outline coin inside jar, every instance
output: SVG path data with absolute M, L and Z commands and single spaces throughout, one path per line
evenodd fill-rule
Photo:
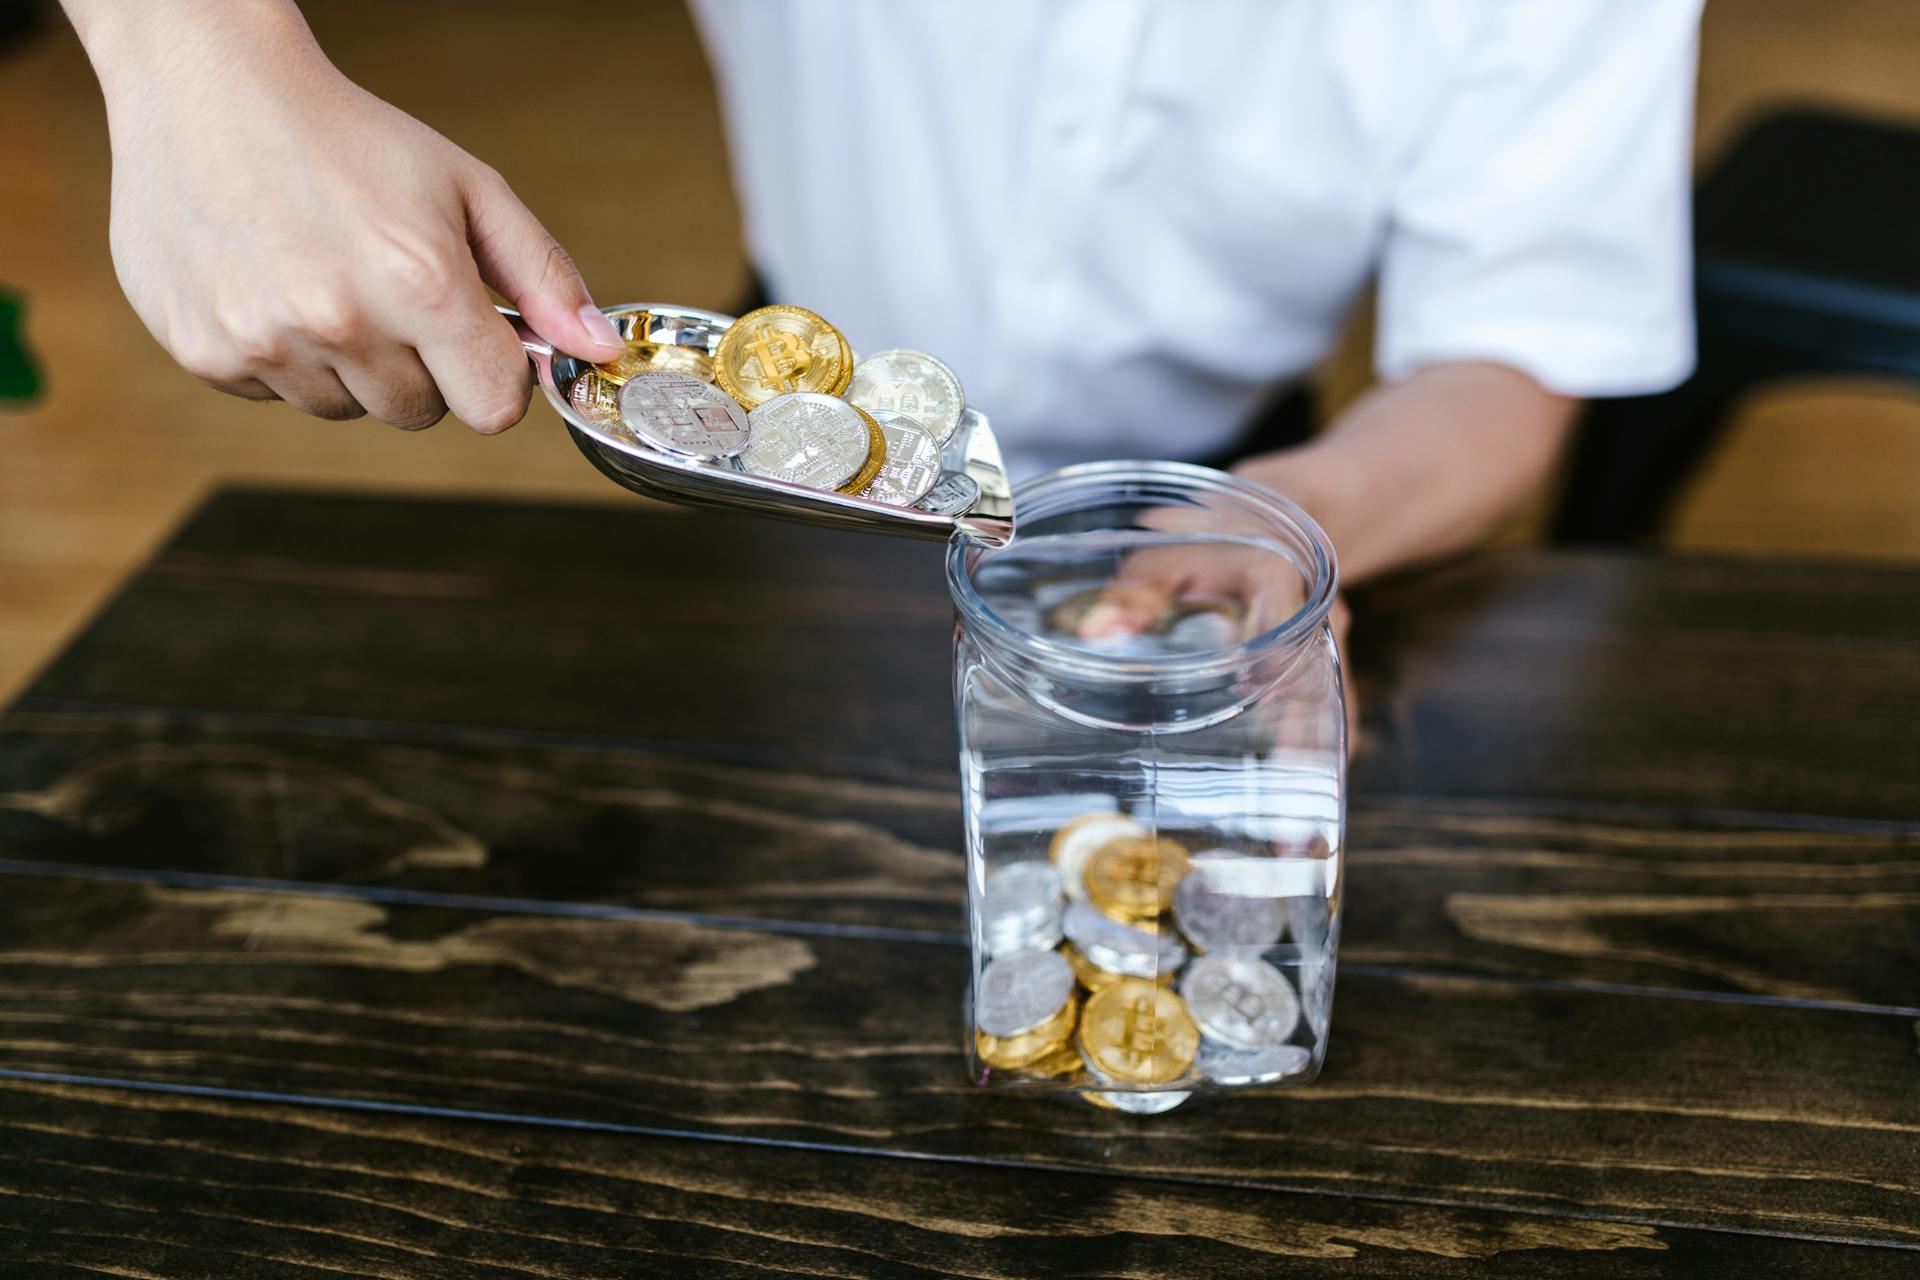
M 919 423 L 933 438 L 936 448 L 945 445 L 957 429 L 966 401 L 958 379 L 949 365 L 926 353 L 907 349 L 893 349 L 866 356 L 855 367 L 846 393 L 848 400 L 876 414 L 885 411 L 906 415 Z
M 1033 1031 L 1053 1018 L 1074 991 L 1072 968 L 1063 957 L 1050 950 L 1031 950 L 1011 953 L 991 960 L 980 974 L 975 1005 L 976 1028 L 988 1035 L 1005 1039 Z
M 1178 994 L 1152 981 L 1127 979 L 1093 993 L 1087 1000 L 1080 1019 L 1079 1044 L 1090 1067 L 1114 1082 L 1132 1085 L 1166 1084 L 1189 1073 L 1200 1045 L 1200 1033 Z
M 1057 871 L 1048 861 L 1026 860 L 1000 867 L 986 878 L 979 914 L 984 944 L 990 956 L 1012 951 L 1048 949 L 1060 942 L 1060 919 L 1065 900 Z
M 721 338 L 714 356 L 714 377 L 720 388 L 749 410 L 788 393 L 807 392 L 836 397 L 846 390 L 852 377 L 852 351 L 844 336 L 818 314 L 795 306 L 776 305 L 757 309 L 738 318 Z
M 1264 960 L 1221 953 L 1196 959 L 1183 976 L 1179 988 L 1193 1017 L 1207 1037 L 1239 1050 L 1255 1050 L 1280 1045 L 1291 1036 L 1299 1020 L 1300 1001 L 1284 974 Z
M 1086 863 L 1094 851 L 1110 840 L 1128 836 L 1146 835 L 1146 829 L 1128 815 L 1108 811 L 1087 814 L 1063 824 L 1056 832 L 1050 844 L 1050 857 L 1058 868 L 1068 896 L 1075 901 L 1085 901 L 1087 897 L 1085 874 Z
M 748 446 L 750 434 L 748 417 L 736 403 L 709 384 L 685 374 L 656 371 L 635 374 L 617 392 L 621 421 L 636 437 L 663 451 L 689 457 L 716 459 L 735 456 Z
M 1083 872 L 1090 902 L 1117 919 L 1132 921 L 1150 920 L 1172 905 L 1178 883 L 1188 870 L 1188 853 L 1179 843 L 1161 836 L 1123 836 L 1100 845 L 1089 857 Z
M 860 493 L 862 497 L 899 506 L 912 506 L 931 490 L 941 474 L 940 447 L 930 433 L 916 420 L 904 414 L 882 410 L 870 410 L 870 415 L 879 425 L 885 440 L 885 457 L 877 475 Z
M 1075 944 L 1068 943 L 1060 948 L 1060 953 L 1069 963 L 1080 986 L 1091 992 L 1113 984 L 1127 975 L 1117 971 L 1104 968 L 1088 959 Z M 1153 976 L 1154 980 L 1166 984 L 1174 983 L 1177 971 L 1170 969 Z
M 749 473 L 819 489 L 837 490 L 858 474 L 868 459 L 871 444 L 866 419 L 852 406 L 828 394 L 794 393 L 770 400 L 748 413 L 751 439 L 739 456 L 742 467 Z
M 1187 875 L 1177 885 L 1173 903 L 1174 920 L 1193 947 L 1200 952 L 1239 947 L 1261 948 L 1277 943 L 1283 934 L 1285 914 L 1280 899 L 1260 892 L 1252 879 L 1234 874 L 1254 860 L 1230 850 L 1215 850 L 1194 855 Z
M 995 1069 L 1031 1069 L 1070 1048 L 1080 1006 L 1077 997 L 1070 995 L 1055 1014 L 1033 1030 L 1009 1037 L 996 1037 L 976 1028 L 975 1044 L 982 1061 Z
M 1063 933 L 1080 955 L 1098 967 L 1114 974 L 1153 979 L 1172 973 L 1186 961 L 1187 951 L 1170 930 L 1161 931 L 1151 921 L 1136 925 L 1116 921 L 1087 903 L 1070 903 L 1063 917 Z
M 1311 1051 L 1301 1046 L 1285 1044 L 1255 1051 L 1235 1050 L 1204 1038 L 1196 1060 L 1196 1069 L 1207 1079 L 1224 1086 L 1242 1086 L 1266 1084 L 1306 1072 L 1312 1061 Z

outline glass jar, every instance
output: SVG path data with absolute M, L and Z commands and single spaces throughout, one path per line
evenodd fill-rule
M 1111 462 L 1069 467 L 1018 487 L 1019 536 L 999 550 L 956 540 L 946 570 L 957 611 L 955 689 L 967 836 L 972 973 L 967 1014 L 969 1072 L 982 1085 L 1076 1092 L 1095 1104 L 1141 1113 L 1164 1111 L 1202 1090 L 1303 1084 L 1316 1077 L 1326 1051 L 1339 927 L 1347 749 L 1341 670 L 1329 619 L 1338 579 L 1328 537 L 1298 506 L 1259 486 L 1198 466 L 1157 462 Z

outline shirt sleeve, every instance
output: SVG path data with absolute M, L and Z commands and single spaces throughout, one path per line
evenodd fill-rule
M 1515 366 L 1555 392 L 1581 397 L 1641 394 L 1668 389 L 1689 375 L 1694 362 L 1690 213 L 1690 161 L 1699 0 L 1510 0 L 1481 23 L 1394 184 L 1380 266 L 1376 367 L 1387 381 L 1441 361 L 1488 360 Z

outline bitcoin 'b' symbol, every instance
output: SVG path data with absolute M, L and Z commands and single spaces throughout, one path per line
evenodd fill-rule
M 1126 1030 L 1123 1038 L 1126 1048 L 1143 1059 L 1150 1058 L 1156 1053 L 1159 1044 L 1164 1038 L 1164 1030 L 1154 1002 L 1151 998 L 1135 998 L 1126 1011 Z
M 714 352 L 714 378 L 722 391 L 751 410 L 781 395 L 802 392 L 838 397 L 851 381 L 852 352 L 843 335 L 815 313 L 797 307 L 776 305 L 753 311 L 735 321 L 722 336 Z
M 748 349 L 757 362 L 760 378 L 787 391 L 796 390 L 812 362 L 812 354 L 798 337 L 762 323 L 754 330 Z

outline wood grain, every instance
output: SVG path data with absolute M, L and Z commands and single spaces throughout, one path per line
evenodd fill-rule
M 8 876 L 0 913 L 0 1064 L 12 1069 L 422 1105 L 636 1126 L 650 1131 L 816 1143 L 842 1150 L 993 1160 L 1217 1182 L 1876 1241 L 1920 1244 L 1920 1070 L 1913 1017 L 1608 994 L 1484 981 L 1350 973 L 1342 977 L 1330 1067 L 1318 1085 L 1286 1095 L 1202 1101 L 1146 1124 L 1060 1100 L 980 1092 L 959 1077 L 955 1003 L 966 965 L 963 947 L 670 922 L 394 906 L 347 898 Z
M 17 713 L 0 719 L 0 858 L 595 906 L 612 906 L 962 936 L 965 889 L 957 790 L 942 778 L 893 780 L 604 747 L 276 732 L 135 713 Z M 1875 1005 L 1914 1006 L 1910 956 L 1920 929 L 1920 836 L 1902 831 L 1513 812 L 1460 801 L 1397 802 L 1373 796 L 1353 807 L 1345 960 L 1361 964 Z
M 115 1268 L 122 1274 L 214 1274 L 236 1276 L 599 1275 L 965 1277 L 1140 1276 L 1213 1280 L 1242 1276 L 1562 1276 L 1575 1269 L 1624 1278 L 1698 1275 L 1726 1266 L 1780 1267 L 1804 1277 L 1900 1275 L 1913 1256 L 1903 1250 L 1839 1246 L 1674 1228 L 1076 1174 L 822 1154 L 784 1149 L 321 1109 L 0 1080 L 0 1264 L 11 1278 Z
M 843 766 L 865 776 L 946 777 L 953 766 L 947 605 L 935 546 L 688 513 L 349 498 L 244 491 L 219 494 L 20 700 L 23 710 L 99 704 L 609 737 L 728 759 Z M 1355 776 L 1357 793 L 1785 813 L 1906 822 L 1920 814 L 1920 750 L 1908 729 L 1920 715 L 1920 595 L 1909 572 L 1858 567 L 1538 554 L 1492 556 L 1374 590 L 1361 603 L 1354 655 L 1367 729 Z

